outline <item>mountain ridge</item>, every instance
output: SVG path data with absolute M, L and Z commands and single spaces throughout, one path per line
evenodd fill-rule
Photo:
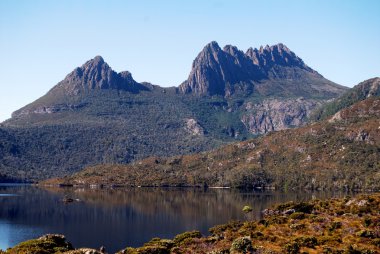
M 187 80 L 177 87 L 171 88 L 155 87 L 145 82 L 139 83 L 134 80 L 131 73 L 127 71 L 116 73 L 104 60 L 101 56 L 97 56 L 87 61 L 81 67 L 77 67 L 55 86 L 44 96 L 14 112 L 11 117 L 16 118 L 31 114 L 48 114 L 62 111 L 75 110 L 84 106 L 85 97 L 95 90 L 111 90 L 124 91 L 136 94 L 154 89 L 160 89 L 164 92 L 174 89 L 178 94 L 201 96 L 222 96 L 227 98 L 236 97 L 259 96 L 302 97 L 313 97 L 320 99 L 336 97 L 342 93 L 346 88 L 325 79 L 317 72 L 309 67 L 293 52 L 282 43 L 265 47 L 261 46 L 259 50 L 250 48 L 245 53 L 234 46 L 226 45 L 222 50 L 217 42 L 213 41 L 206 45 L 193 62 L 191 71 Z M 13 121 L 5 121 L 6 125 Z
M 191 71 L 187 80 L 179 86 L 179 90 L 183 93 L 193 93 L 197 95 L 215 95 L 230 96 L 233 92 L 233 85 L 240 82 L 247 82 L 252 86 L 257 82 L 271 78 L 277 78 L 283 74 L 282 67 L 298 68 L 320 78 L 324 77 L 305 64 L 298 56 L 282 43 L 271 46 L 261 47 L 258 49 L 249 48 L 246 53 L 240 50 L 236 46 L 226 45 L 222 50 L 219 46 L 217 42 L 213 41 L 205 46 L 193 62 Z

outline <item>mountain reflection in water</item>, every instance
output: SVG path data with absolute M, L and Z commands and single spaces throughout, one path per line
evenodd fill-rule
M 327 198 L 333 196 L 344 196 L 344 193 L 321 192 L 311 193 L 303 191 L 291 193 L 273 192 L 254 192 L 225 189 L 183 189 L 161 188 L 107 189 L 89 189 L 59 188 L 43 189 L 32 186 L 7 186 L 0 186 L 0 249 L 4 249 L 15 245 L 21 241 L 37 237 L 46 233 L 53 233 L 64 234 L 75 247 L 87 247 L 98 248 L 103 245 L 111 253 L 129 246 L 139 246 L 154 237 L 167 238 L 173 238 L 176 234 L 190 230 L 200 230 L 203 234 L 207 234 L 210 227 L 233 220 L 241 220 L 259 218 L 262 210 L 274 204 L 292 200 L 296 201 L 307 200 L 313 197 L 320 198 Z M 242 212 L 243 205 L 249 205 L 253 208 L 253 212 L 247 215 Z M 78 200 L 70 203 L 62 202 L 65 196 Z

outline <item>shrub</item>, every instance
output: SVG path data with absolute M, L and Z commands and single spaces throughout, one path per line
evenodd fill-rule
M 253 210 L 251 206 L 247 205 L 243 207 L 242 211 L 246 213 L 252 212 L 252 210 Z
M 295 212 L 310 213 L 311 213 L 314 208 L 314 204 L 313 204 L 306 202 L 294 203 L 296 202 L 286 202 L 288 203 L 281 204 L 276 207 L 276 210 L 283 211 L 291 209 L 294 209 Z
M 253 250 L 252 243 L 250 237 L 245 236 L 247 237 L 242 237 L 235 239 L 232 243 L 230 250 L 231 253 L 237 252 L 242 253 L 251 253 Z
M 202 234 L 198 231 L 190 231 L 192 232 L 187 232 L 180 234 L 179 233 L 176 237 L 175 235 L 174 242 L 177 246 L 178 245 L 185 241 L 186 239 L 201 238 L 202 236 Z
M 331 236 L 327 235 L 326 236 L 322 236 L 318 237 L 318 243 L 322 245 L 325 244 L 331 244 L 342 243 L 342 241 L 341 237 L 340 237 L 336 235 Z
M 305 213 L 301 212 L 296 212 L 294 213 L 289 215 L 289 218 L 294 219 L 296 219 L 301 220 L 305 218 Z
M 228 230 L 237 231 L 242 225 L 242 223 L 238 221 L 231 221 L 225 224 L 215 226 L 209 229 L 209 232 L 213 235 L 222 234 L 226 231 Z
M 340 229 L 342 227 L 342 223 L 340 222 L 334 222 L 336 221 L 332 222 L 329 228 L 327 229 L 331 232 L 332 232 L 337 229 Z
M 68 251 L 73 249 L 72 244 L 68 243 L 63 235 L 45 235 L 40 238 L 26 241 L 19 244 L 14 247 L 7 250 L 7 253 L 12 254 L 32 254 L 36 253 L 41 254 L 48 254 L 52 253 Z
M 291 242 L 286 244 L 285 244 L 283 248 L 285 252 L 286 253 L 291 254 L 295 254 L 299 253 L 300 249 L 300 245 L 296 242 Z
M 372 219 L 369 217 L 365 217 L 363 221 L 363 225 L 366 227 L 369 227 L 372 223 Z
M 365 238 L 369 238 L 374 239 L 372 238 L 377 238 L 376 235 L 377 234 L 373 231 L 369 230 L 362 230 L 358 232 L 357 235 L 357 236 Z
M 312 237 L 305 236 L 297 238 L 294 241 L 299 244 L 299 246 L 303 247 L 314 248 L 317 244 L 318 246 L 318 241 L 316 237 Z
M 163 247 L 169 249 L 173 247 L 174 245 L 174 241 L 169 239 L 152 238 L 149 242 L 148 242 L 143 245 L 146 246 L 158 246 Z

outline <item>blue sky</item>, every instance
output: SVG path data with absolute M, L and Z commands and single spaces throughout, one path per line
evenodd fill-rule
M 115 71 L 129 70 L 137 81 L 146 81 L 163 86 L 176 86 L 186 79 L 190 71 L 192 62 L 204 45 L 214 40 L 221 46 L 232 44 L 245 52 L 250 46 L 255 47 L 268 44 L 284 43 L 310 66 L 332 81 L 350 87 L 366 79 L 380 75 L 380 1 L 374 0 L 261 0 L 188 0 L 138 0 L 132 1 L 102 0 L 67 0 L 63 1 L 39 0 L 0 0 L 0 121 L 7 119 L 13 111 L 35 100 L 44 94 L 76 67 L 97 55 L 101 55 Z

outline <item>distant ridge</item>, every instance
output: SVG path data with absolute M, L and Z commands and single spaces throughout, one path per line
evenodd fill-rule
M 367 99 L 365 98 L 380 96 L 380 77 L 374 77 L 376 78 L 369 79 L 362 82 L 355 86 L 340 97 L 336 100 L 328 103 L 324 105 L 313 113 L 311 117 L 313 121 L 323 120 L 333 115 L 342 109 L 350 106 L 358 102 Z

